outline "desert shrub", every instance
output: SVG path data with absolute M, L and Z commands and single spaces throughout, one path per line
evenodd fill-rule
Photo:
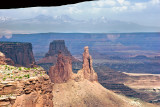
M 3 80 L 4 82 L 6 79 L 6 77 L 4 77 Z

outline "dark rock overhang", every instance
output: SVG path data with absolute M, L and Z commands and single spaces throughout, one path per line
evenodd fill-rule
M 63 0 L 65 1 L 59 0 L 2 0 L 4 1 L 0 3 L 0 9 L 9 9 L 20 8 L 35 7 L 46 7 L 55 6 L 59 6 L 72 4 L 88 1 L 94 1 L 92 0 Z

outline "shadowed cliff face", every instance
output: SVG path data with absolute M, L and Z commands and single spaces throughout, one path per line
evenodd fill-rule
M 36 63 L 35 62 L 34 55 L 33 57 L 32 47 L 31 43 L 25 43 L 9 42 L 0 42 L 0 51 L 4 53 L 7 59 L 8 58 L 9 58 L 13 60 L 16 66 L 32 67 L 32 64 Z
M 59 53 L 60 50 L 65 56 L 71 56 L 71 55 L 66 46 L 65 47 L 65 43 L 64 40 L 54 40 L 54 41 L 50 43 L 49 51 L 48 52 L 45 56 L 46 57 L 50 56 L 54 56 L 54 55 Z
M 72 74 L 72 62 L 70 58 L 66 56 L 65 56 L 61 53 L 59 53 L 58 56 L 56 65 L 51 67 L 49 71 L 49 75 L 52 82 L 57 83 L 61 83 L 65 82 L 71 78 Z

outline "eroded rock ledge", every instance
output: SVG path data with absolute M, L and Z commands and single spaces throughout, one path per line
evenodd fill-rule
M 52 89 L 53 84 L 50 80 L 48 75 L 43 70 L 39 68 L 35 69 L 29 69 L 31 70 L 21 68 L 21 70 L 19 70 L 18 75 L 14 76 L 15 75 L 11 73 L 7 73 L 7 76 L 3 75 L 6 73 L 2 72 L 3 76 L 1 77 L 6 77 L 5 79 L 3 78 L 0 83 L 0 107 L 53 107 L 53 105 L 52 98 L 53 100 Z M 17 70 L 12 67 L 14 66 L 8 66 L 11 72 L 11 68 L 15 70 L 12 71 L 16 71 Z M 2 71 L 3 67 L 1 64 L 1 69 Z M 22 72 L 24 76 L 21 75 Z M 4 64 L 5 68 L 7 67 Z M 11 79 L 10 76 L 13 76 Z M 7 72 L 7 71 L 8 70 L 4 71 Z M 17 73 L 15 72 L 14 72 L 15 74 Z

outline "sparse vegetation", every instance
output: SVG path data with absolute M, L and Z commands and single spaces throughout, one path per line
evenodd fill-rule
M 44 69 L 40 67 L 29 68 L 21 67 L 16 67 L 8 65 L 0 65 L 0 81 L 7 81 L 5 80 L 10 81 L 12 81 L 25 79 L 29 79 L 30 77 L 34 77 L 39 75 L 42 76 L 44 72 L 40 72 Z
M 6 79 L 6 77 L 4 77 L 3 80 L 4 82 Z

